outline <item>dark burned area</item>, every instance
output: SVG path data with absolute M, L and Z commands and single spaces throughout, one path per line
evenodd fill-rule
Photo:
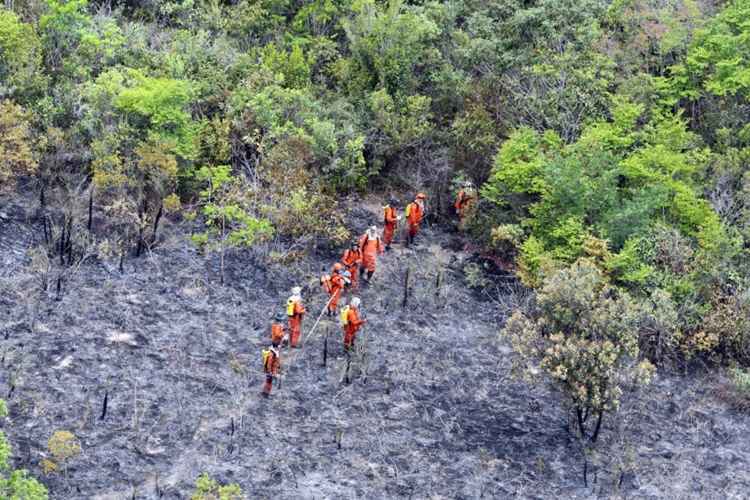
M 645 497 L 742 498 L 750 491 L 747 418 L 715 396 L 725 382 L 719 375 L 684 377 L 663 372 L 644 393 L 626 398 L 617 418 L 606 418 L 597 454 L 589 456 L 585 483 L 584 456 L 557 393 L 533 388 L 511 374 L 512 351 L 498 335 L 504 316 L 495 301 L 470 290 L 464 283 L 463 265 L 476 257 L 462 251 L 457 235 L 437 226 L 425 228 L 415 249 L 396 248 L 382 258 L 373 284 L 361 292 L 367 325 L 359 342 L 366 344 L 366 363 L 354 363 L 351 384 L 342 383 L 346 368 L 338 325 L 326 318 L 299 352 L 283 351 L 284 379 L 268 401 L 261 399 L 260 349 L 267 341 L 270 318 L 302 276 L 309 313 L 302 328 L 305 336 L 325 301 L 316 283 L 321 266 L 330 264 L 338 254 L 321 252 L 293 265 L 261 267 L 239 252 L 227 260 L 227 286 L 218 286 L 217 262 L 207 263 L 174 227 L 166 226 L 161 244 L 139 259 L 127 259 L 122 275 L 115 263 L 90 260 L 66 274 L 60 300 L 55 300 L 54 286 L 40 296 L 38 280 L 27 268 L 27 251 L 41 237 L 29 210 L 9 204 L 0 210 L 0 342 L 0 391 L 11 411 L 5 427 L 15 451 L 15 465 L 27 468 L 47 484 L 52 498 L 189 498 L 196 477 L 204 471 L 222 482 L 238 482 L 250 498 L 544 498 Z M 66 428 L 79 438 L 84 452 L 70 463 L 67 474 L 42 476 L 41 465 L 51 433 Z M 405 270 L 412 270 L 408 304 L 402 308 Z M 322 367 L 325 332 L 328 332 L 328 366 Z

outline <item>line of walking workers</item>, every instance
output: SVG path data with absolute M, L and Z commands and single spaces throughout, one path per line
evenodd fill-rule
M 388 204 L 383 207 L 383 230 L 381 238 L 377 226 L 371 226 L 359 239 L 352 242 L 349 248 L 345 250 L 340 261 L 334 264 L 330 273 L 323 268 L 320 283 L 324 292 L 328 294 L 329 298 L 323 313 L 330 317 L 338 317 L 343 333 L 343 349 L 349 355 L 354 346 L 357 334 L 367 320 L 362 318 L 360 312 L 361 299 L 355 295 L 337 314 L 339 302 L 345 290 L 349 289 L 352 293 L 358 290 L 360 281 L 369 286 L 376 268 L 377 256 L 390 250 L 401 216 L 397 215 L 396 199 L 391 197 Z M 275 315 L 271 328 L 271 345 L 262 351 L 262 357 L 265 380 L 261 394 L 266 397 L 270 396 L 274 379 L 279 376 L 281 365 L 280 347 L 283 343 L 291 348 L 301 348 L 301 331 L 303 318 L 307 312 L 302 299 L 302 287 L 296 286 L 291 289 L 292 294 L 287 300 L 285 313 Z M 425 215 L 425 206 L 426 194 L 419 192 L 413 201 L 406 206 L 405 213 L 406 222 L 405 241 L 407 247 L 413 244 Z M 476 195 L 471 182 L 466 182 L 458 193 L 454 205 L 459 221 L 459 228 L 463 227 L 466 218 L 474 204 Z M 286 329 L 283 323 L 286 316 Z

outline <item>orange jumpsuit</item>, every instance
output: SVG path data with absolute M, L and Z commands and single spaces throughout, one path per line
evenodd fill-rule
M 455 202 L 454 207 L 461 222 L 467 214 L 471 207 L 474 201 L 474 196 L 462 189 L 458 194 Z
M 344 253 L 341 262 L 344 264 L 351 275 L 351 288 L 356 291 L 357 288 L 357 283 L 359 270 L 362 260 L 362 255 L 360 250 L 347 249 Z
M 361 319 L 360 320 L 358 309 L 350 304 L 347 315 L 347 322 L 344 328 L 344 348 L 348 351 L 354 344 L 357 332 L 366 321 Z
M 398 220 L 396 210 L 395 208 L 387 205 L 384 209 L 384 219 L 383 240 L 386 246 L 390 246 L 393 240 L 394 234 L 397 228 L 397 224 Z
M 275 322 L 271 324 L 271 340 L 273 344 L 281 344 L 282 340 L 283 340 L 284 334 L 283 324 Z
M 407 210 L 408 232 L 410 238 L 414 238 L 417 234 L 419 230 L 420 224 L 424 215 L 424 211 L 423 206 L 415 201 L 411 203 L 407 206 Z
M 302 300 L 294 300 L 292 315 L 288 315 L 288 324 L 290 335 L 290 345 L 292 348 L 297 347 L 301 334 L 301 325 L 302 319 L 306 311 L 301 301 Z
M 374 272 L 376 268 L 377 254 L 382 254 L 384 251 L 382 243 L 379 237 L 372 239 L 366 233 L 359 239 L 360 250 L 362 257 L 362 265 L 368 272 Z
M 275 347 L 271 347 L 269 356 L 264 364 L 265 382 L 263 388 L 263 393 L 267 396 L 271 394 L 273 378 L 278 375 L 281 363 L 278 349 Z
M 321 283 L 324 289 L 329 295 L 330 297 L 328 305 L 328 309 L 329 313 L 335 313 L 338 301 L 340 299 L 341 293 L 345 286 L 344 277 L 337 273 L 332 274 L 334 275 L 323 275 L 321 278 Z

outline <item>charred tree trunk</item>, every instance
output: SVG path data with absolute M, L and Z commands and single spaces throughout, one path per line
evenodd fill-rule
M 67 261 L 69 266 L 72 265 L 72 250 L 73 246 L 71 241 L 72 229 L 73 218 L 72 216 L 68 218 L 67 230 L 66 241 L 65 247 L 67 255 Z
M 598 412 L 596 425 L 593 433 L 591 437 L 591 442 L 594 443 L 596 442 L 601 428 L 601 425 L 603 416 L 603 412 L 601 411 L 599 412 Z
M 576 411 L 577 421 L 579 429 L 580 435 L 582 439 L 586 437 L 585 422 L 584 414 L 582 409 L 580 407 L 576 407 Z
M 65 243 L 65 235 L 66 221 L 63 217 L 63 222 L 61 226 L 61 233 L 59 241 L 59 251 L 60 265 L 64 265 Z
M 102 407 L 102 412 L 99 419 L 100 421 L 105 419 L 108 409 L 108 391 L 105 391 L 105 394 Z
M 89 196 L 88 215 L 87 228 L 89 233 L 91 233 L 92 229 L 93 209 L 93 186 L 90 190 Z
M 404 281 L 403 295 L 402 304 L 402 308 L 406 308 L 408 303 L 409 285 L 409 280 L 411 272 L 411 268 L 407 267 L 405 272 Z
M 49 245 L 50 239 L 50 235 L 48 229 L 48 220 L 46 215 L 43 215 L 42 219 L 44 236 L 45 245 Z
M 152 245 L 156 243 L 157 239 L 157 234 L 158 228 L 163 212 L 163 204 L 160 204 L 160 206 L 155 218 L 152 235 L 152 242 L 151 240 Z
M 144 241 L 143 236 L 146 215 L 148 211 L 148 206 L 147 201 L 148 200 L 144 199 L 142 206 L 139 211 L 138 216 L 139 225 L 138 234 L 138 238 L 136 250 L 136 257 L 140 257 L 143 250 Z
M 137 259 L 141 255 L 143 246 L 143 228 L 142 224 L 139 228 L 138 238 L 136 250 L 136 255 Z
M 58 301 L 61 299 L 62 285 L 62 274 L 58 275 L 58 276 L 56 288 L 56 295 L 55 300 Z

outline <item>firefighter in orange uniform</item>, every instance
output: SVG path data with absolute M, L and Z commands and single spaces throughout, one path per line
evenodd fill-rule
M 397 229 L 398 221 L 402 218 L 396 214 L 396 205 L 397 201 L 394 197 L 390 197 L 389 204 L 384 207 L 384 218 L 383 241 L 385 245 L 385 250 L 389 251 L 395 233 Z
M 336 262 L 333 267 L 333 273 L 329 275 L 324 273 L 320 280 L 323 288 L 329 295 L 329 299 L 327 311 L 327 316 L 334 316 L 336 312 L 338 301 L 345 286 L 346 282 L 343 275 L 344 268 L 343 264 Z
M 367 273 L 366 282 L 369 283 L 376 269 L 377 256 L 385 251 L 376 226 L 371 226 L 359 240 L 359 246 L 362 257 L 361 275 Z
M 284 337 L 283 316 L 280 314 L 274 318 L 275 320 L 271 327 L 271 339 L 272 343 L 270 347 L 262 351 L 262 358 L 265 380 L 261 394 L 265 397 L 270 396 L 274 378 L 278 377 L 281 365 L 279 346 Z
M 358 297 L 353 297 L 346 309 L 346 317 L 342 319 L 342 325 L 344 332 L 344 348 L 347 353 L 354 345 L 357 333 L 366 322 L 367 321 L 360 318 L 359 307 L 361 302 Z
M 362 254 L 358 244 L 355 240 L 351 245 L 349 249 L 345 250 L 341 261 L 349 272 L 350 273 L 351 287 L 352 291 L 357 289 L 359 272 L 362 261 Z
M 306 310 L 303 304 L 301 294 L 302 289 L 298 286 L 292 288 L 292 294 L 287 301 L 287 314 L 289 333 L 289 344 L 292 349 L 298 347 L 301 334 L 301 324 Z
M 418 193 L 415 198 L 415 200 L 406 206 L 406 218 L 408 223 L 407 242 L 407 246 L 413 243 L 415 238 L 419 231 L 421 222 L 424 218 L 425 212 L 424 201 L 427 196 L 423 193 Z
M 476 192 L 473 187 L 472 183 L 467 181 L 464 184 L 462 189 L 458 193 L 454 205 L 455 210 L 459 220 L 459 230 L 463 230 L 467 219 L 470 215 L 476 201 Z

